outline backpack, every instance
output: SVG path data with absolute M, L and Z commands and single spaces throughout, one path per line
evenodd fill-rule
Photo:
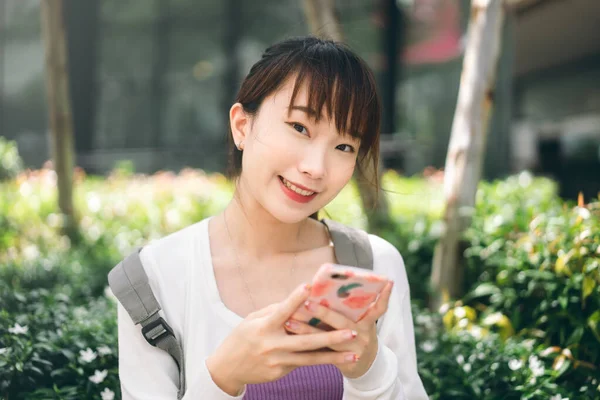
M 109 285 L 113 293 L 129 314 L 135 324 L 141 324 L 143 336 L 149 344 L 168 352 L 177 364 L 179 372 L 178 400 L 182 398 L 186 390 L 185 375 L 185 364 L 182 346 L 177 340 L 171 327 L 159 314 L 161 307 L 153 293 L 139 255 L 141 247 L 133 252 L 111 270 L 108 275 Z M 324 223 L 329 231 L 334 246 L 334 250 L 338 263 L 371 270 L 373 269 L 373 254 L 367 233 L 361 230 L 349 227 L 337 222 L 327 219 L 319 221 Z

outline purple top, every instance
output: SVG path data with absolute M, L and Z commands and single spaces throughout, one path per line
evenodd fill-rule
M 343 396 L 343 379 L 339 370 L 334 365 L 317 365 L 297 368 L 287 375 L 280 379 L 272 382 L 257 384 L 248 384 L 244 400 L 341 400 Z

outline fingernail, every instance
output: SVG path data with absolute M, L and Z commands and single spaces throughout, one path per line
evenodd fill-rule
M 344 337 L 347 339 L 353 339 L 357 336 L 357 332 L 354 330 L 350 330 L 352 331 L 347 331 L 344 333 Z
M 304 304 L 305 308 L 309 310 L 310 311 L 316 311 L 316 303 L 310 302 L 312 301 L 307 300 Z
M 284 325 L 288 328 L 292 330 L 294 330 L 298 328 L 298 324 L 292 321 L 288 321 L 290 320 L 286 321 Z
M 350 362 L 356 362 L 360 359 L 359 358 L 356 354 L 347 354 L 345 357 L 345 361 Z

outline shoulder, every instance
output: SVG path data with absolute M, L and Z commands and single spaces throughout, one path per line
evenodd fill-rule
M 207 220 L 205 219 L 147 244 L 140 253 L 140 257 L 148 276 L 150 282 L 164 290 L 172 290 L 176 291 L 183 290 L 190 267 L 196 264 L 201 253 L 198 248 L 203 242 L 203 234 Z
M 409 290 L 407 275 L 403 258 L 397 248 L 385 239 L 373 234 L 368 234 L 373 253 L 373 270 L 374 272 L 388 277 L 395 282 L 395 287 L 401 291 L 401 292 Z

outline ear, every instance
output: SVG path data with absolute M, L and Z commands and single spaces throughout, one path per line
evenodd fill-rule
M 229 114 L 231 131 L 235 145 L 243 151 L 244 143 L 248 141 L 246 140 L 249 135 L 251 126 L 251 117 L 245 112 L 241 103 L 235 103 L 231 108 Z

